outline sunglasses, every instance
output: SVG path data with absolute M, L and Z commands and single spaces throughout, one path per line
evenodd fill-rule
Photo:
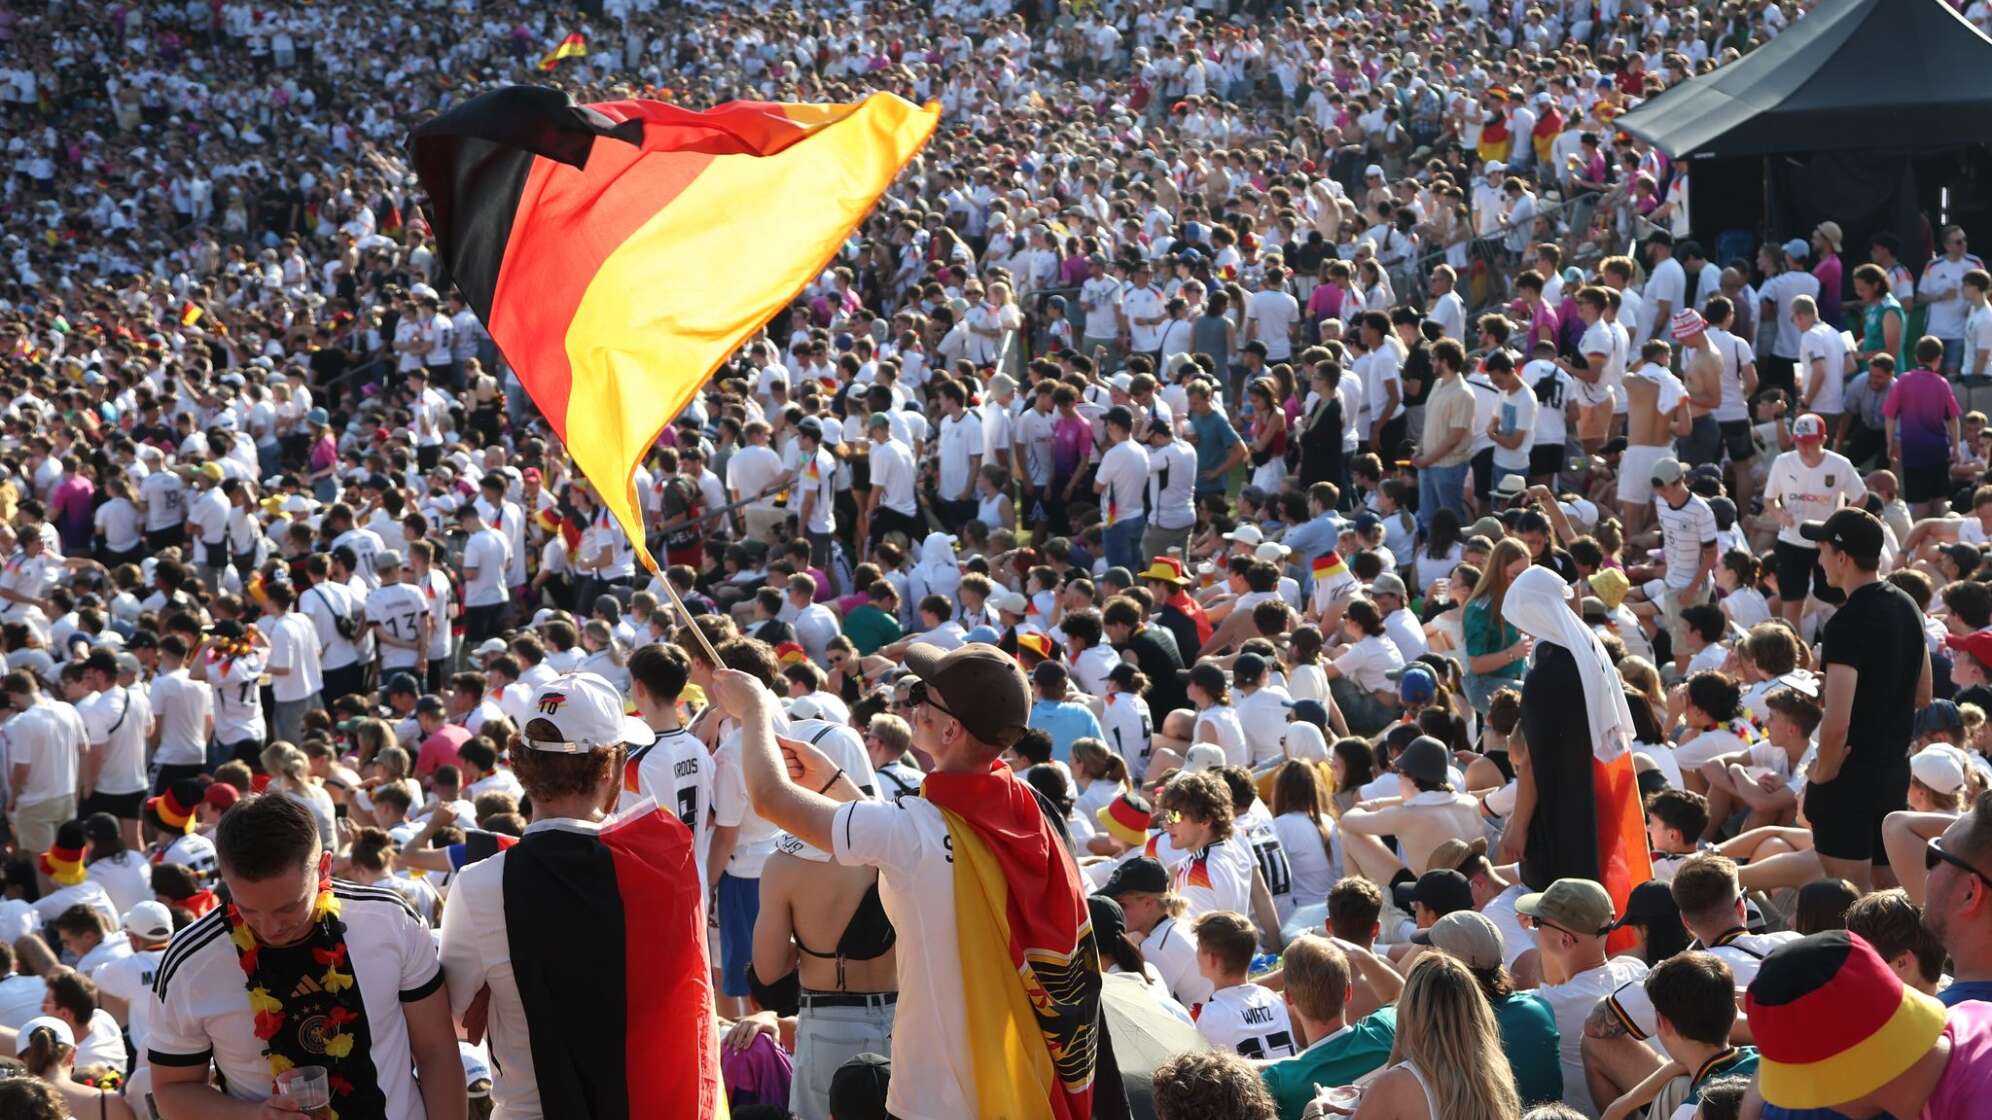
M 907 707 L 916 708 L 922 705 L 929 705 L 952 718 L 959 718 L 956 714 L 937 699 L 924 680 L 910 687 L 907 703 Z
M 1925 857 L 1926 871 L 1934 871 L 1939 863 L 1947 863 L 1975 877 L 1992 888 L 1992 879 L 1960 857 L 1945 850 L 1934 839 L 1926 846 Z

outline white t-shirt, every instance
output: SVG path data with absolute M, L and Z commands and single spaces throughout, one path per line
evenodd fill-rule
M 714 760 L 695 736 L 682 728 L 658 732 L 651 746 L 634 749 L 625 763 L 618 812 L 630 811 L 647 798 L 682 821 L 693 834 L 695 858 L 701 883 L 708 882 L 706 871 L 713 827 L 712 812 L 714 801 Z
M 1301 310 L 1295 298 L 1283 290 L 1267 289 L 1253 293 L 1246 300 L 1247 321 L 1252 324 L 1252 338 L 1265 343 L 1267 363 L 1275 363 L 1288 360 L 1292 353 L 1293 326 L 1300 316 Z
M 1280 996 L 1257 984 L 1248 983 L 1216 990 L 1202 1004 L 1195 1021 L 1198 1030 L 1214 1047 L 1256 1060 L 1288 1057 L 1296 1052 L 1295 1037 L 1284 1001 Z
M 298 596 L 297 609 L 310 618 L 318 639 L 322 670 L 336 670 L 355 664 L 360 658 L 359 643 L 340 634 L 340 620 L 355 625 L 360 623 L 361 603 L 351 588 L 332 579 L 328 579 L 305 590 Z
M 1581 1051 L 1585 1021 L 1598 1002 L 1628 982 L 1642 980 L 1649 967 L 1638 958 L 1621 956 L 1609 959 L 1599 966 L 1575 975 L 1563 984 L 1543 984 L 1537 992 L 1550 1005 L 1560 1034 L 1559 1053 L 1564 1080 L 1565 1102 L 1587 1116 L 1596 1117 L 1600 1110 L 1588 1090 Z
M 510 547 L 503 534 L 486 526 L 469 537 L 464 548 L 463 567 L 466 575 L 474 569 L 476 576 L 465 579 L 464 600 L 466 607 L 481 607 L 501 605 L 506 601 L 506 573 L 510 560 Z
M 1538 399 L 1532 388 L 1525 382 L 1513 391 L 1499 394 L 1495 402 L 1495 415 L 1498 419 L 1503 434 L 1532 431 L 1537 425 Z M 1525 440 L 1512 450 L 1495 441 L 1493 448 L 1493 462 L 1496 467 L 1511 471 L 1528 471 L 1533 443 L 1531 440 Z
M 154 898 L 150 882 L 151 865 L 140 853 L 128 850 L 118 855 L 95 859 L 86 869 L 87 878 L 101 885 L 120 914 L 126 913 L 139 902 Z M 118 935 L 114 942 L 129 946 L 129 940 Z
M 267 1100 L 273 1089 L 263 1041 L 257 1038 L 235 946 L 230 939 L 223 909 L 218 908 L 176 934 L 160 965 L 151 1000 L 148 1049 L 153 1065 L 185 1065 L 211 1053 L 231 1098 L 246 1101 Z M 443 984 L 435 939 L 403 897 L 393 890 L 335 881 L 334 893 L 341 903 L 350 970 L 362 997 L 372 1041 L 372 1054 L 389 1116 L 422 1116 L 423 1109 L 415 1079 L 403 1004 L 428 996 Z
M 287 703 L 307 699 L 323 690 L 322 662 L 317 631 L 309 616 L 292 610 L 276 620 L 269 628 L 269 665 L 274 668 L 286 668 L 291 671 L 271 678 L 274 700 Z
M 1185 917 L 1191 919 L 1211 911 L 1228 911 L 1250 914 L 1251 884 L 1256 864 L 1250 847 L 1234 834 L 1232 839 L 1191 853 L 1175 865 L 1172 872 L 1175 892 L 1188 901 Z
M 1866 492 L 1859 472 L 1844 455 L 1824 450 L 1818 466 L 1807 466 L 1798 449 L 1780 453 L 1771 464 L 1764 494 L 1766 503 L 1779 498 L 1792 516 L 1793 524 L 1779 529 L 1778 540 L 1811 550 L 1816 544 L 1802 537 L 1798 527 L 1808 520 L 1824 520 L 1840 507 L 1855 504 Z
M 1213 741 L 1223 749 L 1227 765 L 1249 766 L 1251 750 L 1246 740 L 1242 724 L 1235 709 L 1231 707 L 1214 705 L 1196 713 L 1191 744 Z M 1206 726 L 1213 728 L 1215 738 L 1206 738 L 1203 733 Z
M 215 738 L 219 743 L 230 744 L 264 739 L 265 729 L 258 683 L 265 666 L 264 653 L 252 651 L 236 658 L 223 660 L 211 652 L 206 676 L 214 691 L 215 711 Z
M 1104 696 L 1099 720 L 1107 742 L 1135 774 L 1145 774 L 1150 753 L 1153 730 L 1151 713 L 1144 699 L 1137 694 L 1116 692 Z
M 97 792 L 113 795 L 126 795 L 147 789 L 146 748 L 152 721 L 149 701 L 140 689 L 115 686 L 86 698 L 77 705 L 92 745 L 104 747 L 95 787 Z
M 1201 974 L 1197 959 L 1198 946 L 1189 922 L 1165 916 L 1158 921 L 1143 940 L 1141 947 L 1146 961 L 1155 967 L 1174 997 L 1186 1007 L 1194 1007 L 1208 1000 L 1213 992 L 1213 984 Z
M 900 935 L 897 956 L 900 995 L 893 1026 L 892 1049 L 895 1071 L 887 1096 L 887 1111 L 906 1120 L 949 1120 L 973 1114 L 973 1062 L 965 1018 L 954 899 L 955 871 L 948 828 L 939 808 L 925 799 L 908 797 L 895 803 L 860 801 L 841 805 L 832 821 L 833 856 L 840 864 L 878 867 L 881 905 Z
M 872 485 L 882 492 L 877 499 L 881 507 L 912 517 L 917 513 L 915 494 L 916 470 L 910 450 L 905 444 L 890 439 L 885 443 L 872 445 L 869 453 Z
M 409 646 L 391 645 L 384 641 L 378 643 L 378 658 L 382 670 L 413 669 L 426 660 L 427 650 L 421 647 L 422 622 L 429 612 L 427 599 L 420 590 L 405 582 L 383 585 L 369 593 L 365 601 L 365 615 L 369 624 L 377 624 L 390 638 L 415 643 Z
M 1256 770 L 1284 758 L 1281 746 L 1287 726 L 1288 706 L 1293 700 L 1285 688 L 1267 685 L 1248 695 L 1239 696 L 1235 704 L 1235 711 L 1243 730 L 1249 753 L 1248 766 Z
M 755 813 L 748 798 L 742 760 L 741 734 L 738 726 L 731 726 L 722 734 L 718 748 L 714 751 L 715 773 L 714 800 L 716 825 L 737 828 L 736 841 L 725 870 L 726 874 L 742 879 L 758 879 L 767 858 L 773 851 L 778 830 L 774 824 Z
M 1799 352 L 1795 377 L 1800 401 L 1811 391 L 1812 380 L 1816 374 L 1815 362 L 1825 370 L 1817 394 L 1805 410 L 1831 415 L 1842 411 L 1848 349 L 1840 332 L 1825 322 L 1817 322 L 1799 337 Z
M 1241 841 L 1248 850 L 1273 899 L 1280 920 L 1283 924 L 1291 915 L 1295 906 L 1292 871 L 1280 835 L 1273 826 L 1273 819 L 1263 803 L 1255 800 L 1246 813 L 1235 822 L 1234 841 Z
M 0 744 L 4 744 L 9 776 L 13 767 L 25 762 L 30 765 L 29 781 L 25 787 L 13 791 L 15 808 L 26 807 L 73 793 L 77 787 L 79 763 L 88 738 L 84 723 L 73 707 L 42 696 L 29 710 L 19 713 L 0 727 Z
M 206 682 L 190 681 L 184 668 L 151 678 L 151 702 L 153 717 L 159 726 L 159 749 L 153 752 L 153 760 L 162 765 L 198 765 L 207 758 L 207 720 L 215 711 L 215 699 Z
M 1121 521 L 1143 515 L 1149 468 L 1148 453 L 1131 438 L 1110 447 L 1103 457 L 1096 474 L 1096 482 L 1106 486 L 1100 494 L 1101 508 L 1105 525 L 1110 527 Z
M 91 976 L 101 993 L 124 1000 L 128 1006 L 127 1027 L 133 1048 L 143 1054 L 147 1045 L 151 1012 L 150 992 L 164 955 L 164 950 L 139 950 L 106 963 L 96 969 Z
M 1669 303 L 1668 318 L 1688 306 L 1685 293 L 1686 279 L 1684 270 L 1678 260 L 1671 256 L 1653 268 L 1641 293 L 1643 305 L 1653 307 L 1654 313 L 1641 318 L 1640 338 L 1666 337 L 1664 333 L 1671 324 L 1659 317 L 1657 305 L 1660 300 Z
M 1331 841 L 1325 845 L 1313 821 L 1302 812 L 1292 811 L 1273 818 L 1272 825 L 1281 842 L 1292 877 L 1292 897 L 1296 907 L 1310 905 L 1325 898 L 1339 877 L 1339 858 L 1334 850 L 1333 823 L 1323 817 L 1331 832 Z
M 1402 667 L 1404 659 L 1397 647 L 1385 636 L 1371 635 L 1350 646 L 1332 661 L 1342 676 L 1346 677 L 1367 693 L 1388 690 L 1391 684 L 1386 674 L 1390 671 Z
M 974 460 L 983 454 L 983 439 L 981 416 L 975 409 L 966 409 L 960 415 L 942 418 L 938 426 L 939 471 L 938 484 L 940 497 L 944 500 L 960 500 L 973 498 Z

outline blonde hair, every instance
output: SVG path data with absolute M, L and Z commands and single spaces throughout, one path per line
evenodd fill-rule
M 1512 1120 L 1522 1111 L 1512 1070 L 1504 1051 L 1492 1009 L 1472 972 L 1461 962 L 1441 952 L 1422 955 L 1407 978 L 1398 1003 L 1398 1027 L 1392 1058 L 1415 1063 L 1431 1090 L 1435 1115 L 1452 1120 Z
M 1666 718 L 1667 703 L 1659 672 L 1652 662 L 1637 656 L 1628 656 L 1619 661 L 1618 670 L 1622 681 L 1633 694 L 1646 701 L 1657 726 L 1665 728 L 1669 722 Z
M 626 661 L 625 652 L 621 643 L 617 640 L 611 627 L 604 619 L 591 619 L 584 626 L 582 632 L 584 637 L 600 643 L 601 649 L 608 653 L 612 664 L 618 667 L 623 667 Z
M 277 740 L 262 751 L 260 758 L 263 768 L 272 778 L 288 783 L 292 788 L 300 788 L 309 784 L 310 777 L 309 760 L 305 754 L 287 741 Z

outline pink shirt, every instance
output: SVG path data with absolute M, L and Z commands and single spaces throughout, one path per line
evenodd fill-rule
M 446 724 L 435 733 L 426 738 L 421 744 L 415 767 L 415 777 L 428 778 L 440 765 L 460 766 L 459 748 L 474 737 L 467 729 L 457 724 Z
M 1941 1079 L 1922 1110 L 1922 1120 L 1964 1120 L 1985 1115 L 1986 1102 L 1992 1099 L 1992 1003 L 1969 1001 L 1950 1008 L 1944 1033 L 1951 1040 L 1951 1054 Z

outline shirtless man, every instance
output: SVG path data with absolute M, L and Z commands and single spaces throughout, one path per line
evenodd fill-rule
M 1721 463 L 1723 451 L 1721 427 L 1713 414 L 1722 402 L 1723 359 L 1708 334 L 1708 325 L 1699 313 L 1690 308 L 1685 308 L 1672 315 L 1671 334 L 1681 353 L 1682 380 L 1688 393 L 1692 424 L 1689 434 L 1680 441 L 1680 459 L 1690 467 Z
M 1640 365 L 1625 374 L 1628 445 L 1621 461 L 1617 493 L 1628 543 L 1645 531 L 1652 517 L 1651 469 L 1658 461 L 1671 455 L 1673 438 L 1690 434 L 1692 423 L 1689 392 L 1668 368 L 1672 349 L 1666 341 L 1654 339 L 1641 346 Z

